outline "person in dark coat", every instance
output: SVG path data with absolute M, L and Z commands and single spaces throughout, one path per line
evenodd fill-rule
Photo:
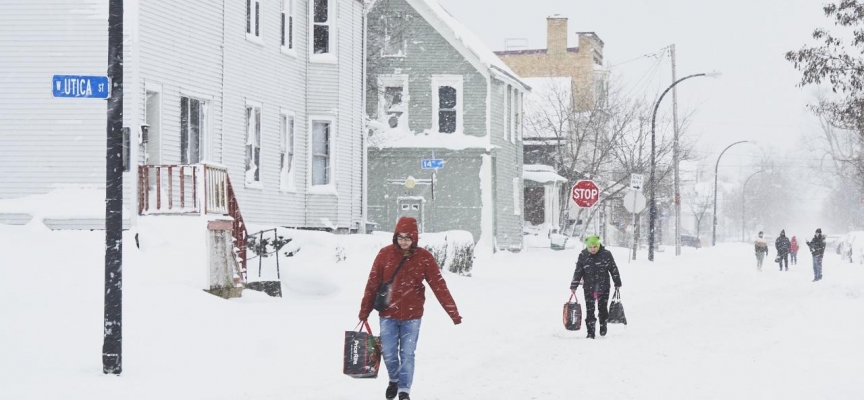
M 825 238 L 822 234 L 821 228 L 815 230 L 815 234 L 812 240 L 806 242 L 811 252 L 813 263 L 814 276 L 813 283 L 822 279 L 822 263 L 825 247 L 826 247 Z
M 424 281 L 429 284 L 430 289 L 455 325 L 461 324 L 462 319 L 433 255 L 425 249 L 418 246 L 418 222 L 412 217 L 401 217 L 397 223 L 391 244 L 381 249 L 373 263 L 362 298 L 359 319 L 365 322 L 373 310 L 379 286 L 384 282 L 393 279 L 390 296 L 391 300 L 388 308 L 379 312 L 381 348 L 384 362 L 389 376 L 389 383 L 385 393 L 386 399 L 410 400 L 409 394 L 413 383 L 415 355 L 422 317 L 424 313 L 425 293 Z M 403 267 L 397 271 L 404 258 Z
M 780 271 L 784 271 L 784 262 L 785 264 L 785 270 L 788 271 L 789 260 L 788 258 L 791 247 L 790 241 L 785 235 L 785 230 L 781 230 L 780 235 L 775 241 L 775 247 L 777 254 Z
M 605 336 L 607 329 L 608 307 L 610 287 L 610 274 L 616 288 L 620 288 L 622 284 L 618 268 L 611 252 L 601 245 L 599 236 L 593 235 L 585 239 L 586 248 L 579 255 L 572 281 L 570 287 L 574 295 L 581 281 L 584 281 L 583 289 L 586 306 L 586 315 L 585 319 L 587 330 L 587 338 L 595 339 L 595 303 L 599 302 L 600 335 Z

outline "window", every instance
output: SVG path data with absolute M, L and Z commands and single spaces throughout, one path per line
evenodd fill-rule
M 262 0 L 246 0 L 246 15 L 247 19 L 246 30 L 247 38 L 260 41 L 262 33 L 261 22 Z
M 522 208 L 520 200 L 520 193 L 522 193 L 522 190 L 520 178 L 516 177 L 518 178 L 513 178 L 513 199 L 514 215 L 521 215 L 521 210 Z
M 294 182 L 294 158 L 295 150 L 294 146 L 295 140 L 295 122 L 293 114 L 288 114 L 283 112 L 280 117 L 280 190 L 287 191 L 295 191 Z
M 283 0 L 283 7 L 281 15 L 281 46 L 284 51 L 294 51 L 294 0 Z
M 311 10 L 313 31 L 312 34 L 312 51 L 314 55 L 328 55 L 332 54 L 333 36 L 332 12 L 331 7 L 330 0 L 312 0 L 313 2 Z
M 248 185 L 260 184 L 261 180 L 260 168 L 261 164 L 261 105 L 247 101 L 245 112 L 246 128 L 246 166 L 245 183 Z
M 312 119 L 312 155 L 311 182 L 312 186 L 329 185 L 332 183 L 331 153 L 331 128 L 332 122 L 327 120 L 316 120 Z
M 462 113 L 462 76 L 432 76 L 433 102 L 433 126 L 437 128 L 439 133 L 461 133 L 463 128 Z
M 203 157 L 201 144 L 206 132 L 206 127 L 207 103 L 201 100 L 188 97 L 181 97 L 181 164 L 195 164 L 202 161 Z
M 504 105 L 504 123 L 505 127 L 504 132 L 504 136 L 505 140 L 510 137 L 511 137 L 512 133 L 511 106 L 512 108 L 512 86 L 507 85 L 505 90 Z
M 406 55 L 406 41 L 404 35 L 407 23 L 404 13 L 398 12 L 390 12 L 385 15 L 384 20 L 384 26 L 382 52 L 382 56 L 391 56 L 402 57 Z
M 408 75 L 387 75 L 378 77 L 379 97 L 379 120 L 386 122 L 390 128 L 395 128 L 402 127 L 407 129 L 408 125 Z
M 510 118 L 511 122 L 510 131 L 510 139 L 511 143 L 516 143 L 516 139 L 518 128 L 518 119 L 519 115 L 518 110 L 518 92 L 514 86 L 511 91 L 510 102 L 509 100 L 510 108 Z
M 517 140 L 521 141 L 522 137 L 523 121 L 522 122 L 523 114 L 523 95 L 521 92 L 517 92 L 515 100 L 516 102 L 515 111 L 516 109 L 516 128 Z
M 146 91 L 145 112 L 146 135 L 142 131 L 142 137 L 145 150 L 144 153 L 144 164 L 161 164 L 161 92 L 148 90 Z

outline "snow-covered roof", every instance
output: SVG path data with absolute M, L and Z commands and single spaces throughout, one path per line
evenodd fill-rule
M 565 182 L 568 180 L 554 172 L 554 168 L 550 166 L 537 164 L 529 164 L 523 166 L 523 179 L 540 183 L 557 182 Z
M 447 11 L 437 0 L 406 0 L 422 15 L 428 20 L 430 16 L 436 18 L 440 24 L 434 23 L 437 21 L 427 21 L 439 30 L 446 30 L 446 32 L 441 32 L 457 49 L 461 48 L 469 52 L 493 74 L 502 74 L 524 85 L 524 81 L 511 69 L 481 40 Z M 431 11 L 431 15 L 423 12 L 422 8 Z
M 540 78 L 523 78 L 524 82 L 532 88 L 531 92 L 525 96 L 524 105 L 524 115 L 526 123 L 524 131 L 524 136 L 527 141 L 533 138 L 547 138 L 554 137 L 562 132 L 561 127 L 565 127 L 568 119 L 572 113 L 572 101 L 573 97 L 572 86 L 572 77 L 542 77 Z
M 375 134 L 370 135 L 368 141 L 370 147 L 383 148 L 437 148 L 455 150 L 461 150 L 469 148 L 479 148 L 489 150 L 498 147 L 490 144 L 487 136 L 482 137 L 462 134 L 458 132 L 450 134 L 427 131 L 418 134 L 403 128 L 391 128 L 378 121 L 369 121 L 369 126 L 376 130 Z

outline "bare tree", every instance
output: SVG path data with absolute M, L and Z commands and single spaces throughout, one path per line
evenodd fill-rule
M 710 194 L 700 194 L 696 191 L 692 189 L 682 200 L 687 206 L 694 217 L 695 221 L 695 232 L 697 238 L 701 238 L 701 229 L 703 225 L 703 221 L 706 215 L 709 215 L 708 210 L 712 208 L 713 204 L 712 198 Z

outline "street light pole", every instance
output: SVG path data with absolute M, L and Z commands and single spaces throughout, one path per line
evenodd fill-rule
M 750 179 L 756 175 L 767 171 L 765 170 L 761 170 L 752 174 L 746 179 L 742 188 L 742 242 L 746 241 L 745 240 L 745 229 L 746 231 L 745 222 L 745 201 L 746 186 Z
M 668 87 L 663 92 L 654 105 L 651 123 L 651 169 L 649 183 L 650 190 L 649 227 L 649 240 L 648 257 L 649 261 L 654 261 L 654 247 L 656 208 L 655 193 L 656 195 L 655 182 L 656 156 L 656 140 L 655 132 L 657 111 L 662 100 L 667 93 L 678 84 L 688 79 L 701 76 L 714 77 L 719 76 L 719 73 L 713 72 L 711 73 L 701 73 L 689 75 L 675 81 Z
M 745 140 L 733 143 L 726 147 L 719 155 L 715 164 L 715 174 L 713 202 L 713 216 L 712 239 L 712 246 L 716 246 L 716 241 L 717 215 L 717 193 L 718 181 L 719 163 L 723 155 L 727 150 L 735 145 L 749 142 Z

